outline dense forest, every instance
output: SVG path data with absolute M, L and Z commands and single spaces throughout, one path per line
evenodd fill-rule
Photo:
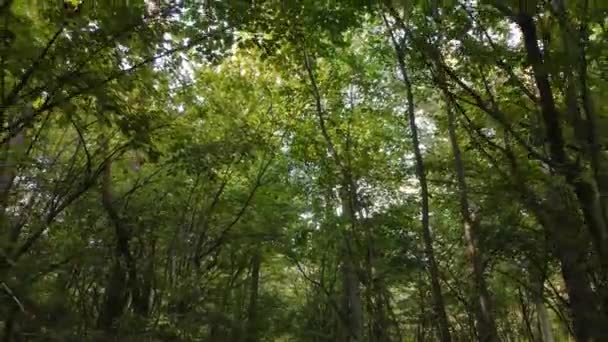
M 298 0 L 102 1 L 2 0 L 0 6 L 0 336 L 2 342 L 34 341 L 296 341 L 385 342 L 608 341 L 608 98 L 608 35 L 608 0 Z

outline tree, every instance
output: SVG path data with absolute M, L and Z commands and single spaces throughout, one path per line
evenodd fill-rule
M 27 1 L 16 0 L 0 3 L 0 329 L 3 341 L 178 341 L 527 341 L 601 341 L 607 336 L 606 199 L 606 99 L 606 7 L 590 1 L 552 2 L 319 1 L 133 2 L 108 6 L 75 1 L 38 7 Z

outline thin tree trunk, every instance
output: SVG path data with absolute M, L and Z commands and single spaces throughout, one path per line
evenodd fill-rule
M 347 315 L 348 329 L 345 335 L 345 340 L 348 341 L 358 342 L 362 341 L 362 312 L 358 280 L 356 276 L 353 263 L 347 255 L 348 251 L 344 251 L 344 255 L 341 268 L 342 272 L 344 297 L 343 302 L 343 311 Z M 345 247 L 346 250 L 349 247 Z
M 410 128 L 412 133 L 414 149 L 416 157 L 416 171 L 420 185 L 421 204 L 422 216 L 421 220 L 424 246 L 425 253 L 427 257 L 434 303 L 434 310 L 439 330 L 439 337 L 442 342 L 450 342 L 451 338 L 447 316 L 440 283 L 438 267 L 436 262 L 429 221 L 429 217 L 428 188 L 422 155 L 420 149 L 417 135 L 417 131 L 413 109 L 410 105 Z M 408 95 L 409 101 L 412 101 L 412 96 Z
M 340 189 L 340 198 L 342 209 L 342 216 L 345 221 L 350 223 L 350 229 L 345 229 L 343 240 L 343 247 L 341 255 L 342 263 L 341 267 L 344 293 L 343 304 L 348 326 L 344 336 L 347 341 L 351 341 L 358 342 L 363 340 L 363 308 L 360 291 L 360 280 L 357 271 L 358 263 L 357 265 L 352 245 L 353 235 L 357 224 L 355 212 L 356 210 L 356 185 L 335 146 L 327 129 L 325 119 L 325 110 L 323 107 L 321 94 L 315 76 L 311 60 L 306 50 L 304 48 L 304 64 L 311 86 L 312 93 L 314 98 L 319 127 L 328 151 L 335 163 L 342 176 L 342 185 Z
M 23 225 L 15 224 L 6 213 L 6 208 L 11 204 L 11 192 L 15 182 L 19 161 L 25 142 L 25 132 L 22 131 L 9 140 L 8 144 L 0 146 L 0 226 L 2 229 L 0 232 L 0 237 L 9 242 L 3 249 L 0 249 L 0 273 L 11 266 L 12 261 L 11 256 L 21 234 L 21 229 Z M 6 237 L 2 236 L 7 233 Z
M 466 253 L 468 257 L 474 291 L 473 302 L 479 339 L 482 342 L 497 341 L 498 337 L 492 308 L 491 297 L 486 284 L 481 256 L 479 250 L 478 243 L 479 219 L 475 217 L 471 211 L 468 196 L 468 188 L 466 182 L 462 157 L 456 134 L 456 125 L 453 110 L 448 102 L 447 114 L 448 118 L 448 131 L 454 158 L 454 166 L 459 190 L 460 200 L 460 211 L 463 222 Z
M 439 273 L 433 246 L 433 240 L 429 222 L 429 195 L 424 162 L 420 146 L 418 132 L 418 128 L 415 121 L 416 117 L 414 99 L 412 85 L 405 64 L 405 58 L 402 47 L 398 43 L 391 28 L 389 27 L 395 50 L 399 69 L 406 89 L 408 118 L 410 131 L 412 139 L 412 146 L 414 151 L 416 167 L 416 176 L 420 184 L 421 208 L 421 220 L 424 248 L 425 254 L 428 260 L 428 267 L 430 276 L 435 320 L 438 330 L 438 335 L 441 342 L 451 342 L 451 337 L 450 330 L 441 287 L 439 280 Z
M 251 263 L 252 265 L 250 288 L 249 301 L 247 317 L 246 335 L 245 342 L 254 342 L 258 341 L 258 303 L 260 280 L 261 254 L 259 250 L 255 250 Z
M 116 323 L 119 318 L 124 312 L 126 308 L 128 299 L 127 282 L 127 277 L 125 269 L 120 260 L 116 259 L 111 269 L 111 274 L 106 287 L 105 297 L 97 321 L 97 327 L 102 330 L 108 332 L 116 331 Z
M 114 330 L 116 321 L 123 313 L 126 307 L 126 303 L 128 296 L 128 277 L 125 264 L 126 260 L 123 260 L 121 250 L 121 244 L 124 248 L 124 241 L 121 241 L 121 236 L 117 234 L 117 244 L 115 252 L 115 258 L 105 292 L 105 298 L 98 317 L 97 327 L 105 331 L 110 331 Z M 112 162 L 108 161 L 104 167 L 102 182 L 102 203 L 107 212 L 112 224 L 120 220 L 117 213 L 113 210 L 113 200 L 111 179 L 112 175 L 111 171 L 112 167 Z M 116 225 L 117 232 L 120 230 Z
M 130 232 L 115 206 L 112 185 L 112 160 L 108 160 L 105 165 L 102 180 L 102 203 L 110 222 L 114 227 L 116 240 L 115 253 L 115 261 L 111 271 L 112 273 L 108 285 L 106 298 L 98 319 L 98 327 L 105 330 L 110 331 L 114 330 L 116 322 L 128 307 L 129 297 L 133 300 L 135 312 L 142 315 L 148 306 L 142 302 L 148 302 L 149 298 L 142 298 L 138 285 L 137 276 L 136 262 L 130 250 Z
M 518 298 L 520 302 L 520 306 L 522 317 L 522 323 L 523 329 L 529 340 L 529 341 L 534 342 L 535 340 L 534 333 L 532 327 L 531 320 L 531 316 L 528 303 L 527 305 L 526 300 L 524 293 L 521 288 L 518 288 Z
M 465 174 L 465 168 L 457 136 L 456 121 L 453 110 L 450 96 L 442 67 L 443 63 L 440 59 L 440 54 L 438 48 L 434 46 L 429 46 L 433 51 L 432 56 L 437 67 L 437 79 L 446 99 L 448 126 L 448 133 L 453 155 L 454 169 L 457 181 L 459 196 L 460 212 L 463 223 L 465 250 L 468 260 L 471 276 L 470 283 L 472 291 L 472 304 L 475 317 L 478 338 L 480 342 L 490 342 L 499 340 L 494 317 L 492 301 L 484 275 L 483 262 L 478 243 L 478 237 L 480 225 L 480 221 L 471 210 Z M 433 10 L 433 16 L 437 22 L 441 22 L 436 12 L 438 4 L 434 3 Z
M 537 314 L 538 330 L 542 342 L 554 342 L 555 340 L 553 334 L 552 327 L 548 315 L 544 300 L 544 287 L 547 271 L 547 266 L 548 260 L 545 256 L 544 266 L 531 268 L 531 286 L 532 288 L 530 292 L 531 300 Z
M 342 258 L 342 264 L 341 268 L 343 275 L 344 301 L 344 311 L 348 318 L 348 333 L 346 337 L 347 341 L 359 342 L 363 341 L 363 306 L 361 298 L 360 281 L 357 272 L 357 266 L 354 261 L 354 256 L 352 242 L 352 231 L 346 230 L 344 236 Z M 351 228 L 355 226 L 354 222 L 355 218 L 350 200 L 350 188 L 345 185 L 342 190 L 342 214 L 343 218 L 351 223 Z

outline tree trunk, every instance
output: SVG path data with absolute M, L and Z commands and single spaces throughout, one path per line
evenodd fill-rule
M 106 287 L 105 298 L 100 311 L 97 321 L 97 326 L 100 330 L 108 332 L 116 331 L 116 323 L 119 318 L 124 312 L 126 308 L 128 299 L 127 282 L 127 277 L 125 269 L 120 260 L 116 259 L 111 270 L 111 274 Z
M 545 126 L 546 134 L 549 146 L 551 159 L 557 172 L 565 178 L 568 184 L 573 187 L 588 228 L 593 238 L 595 248 L 598 254 L 602 267 L 601 274 L 605 280 L 608 272 L 608 230 L 597 185 L 586 177 L 580 166 L 570 161 L 567 156 L 564 148 L 565 144 L 562 131 L 559 113 L 556 107 L 549 78 L 538 43 L 534 20 L 528 13 L 520 12 L 516 17 L 516 21 L 520 28 L 523 35 L 528 61 L 531 64 L 537 88 L 540 94 L 541 112 Z
M 369 324 L 371 324 L 369 341 L 387 342 L 393 340 L 392 335 L 398 341 L 402 340 L 398 337 L 400 334 L 397 322 L 391 322 L 391 316 L 390 293 L 389 293 L 381 280 L 376 280 L 373 285 L 373 293 L 369 294 L 372 296 L 370 314 L 373 318 Z
M 535 338 L 531 322 L 531 316 L 528 303 L 526 301 L 526 297 L 523 292 L 521 288 L 518 288 L 518 298 L 520 303 L 520 307 L 522 316 L 522 328 L 526 336 L 528 337 L 529 341 L 534 342 Z
M 586 267 L 588 263 L 584 233 L 576 228 L 581 226 L 578 220 L 573 220 L 568 211 L 561 208 L 561 195 L 553 195 L 553 200 L 547 205 L 554 206 L 554 210 L 545 209 L 537 213 L 541 223 L 550 234 L 550 239 L 555 244 L 553 250 L 561 265 L 561 270 L 567 290 L 573 322 L 576 341 L 581 342 L 605 340 L 601 337 L 606 335 L 605 319 L 598 307 L 598 298 L 593 291 L 588 278 Z
M 540 338 L 542 342 L 555 342 L 552 329 L 544 299 L 544 295 L 545 291 L 544 286 L 547 275 L 548 259 L 549 255 L 546 255 L 541 267 L 531 265 L 529 266 L 530 272 L 531 291 L 529 291 L 532 303 L 536 311 L 538 326 L 537 334 Z
M 539 324 L 543 342 L 553 342 L 555 341 L 550 321 L 549 320 L 548 313 L 546 307 L 542 298 L 535 298 L 535 307 L 537 312 Z
M 490 294 L 485 280 L 482 259 L 479 251 L 477 238 L 479 227 L 479 219 L 475 217 L 470 208 L 468 194 L 468 188 L 466 182 L 462 157 L 456 134 L 456 125 L 453 110 L 448 102 L 447 114 L 448 118 L 448 131 L 454 158 L 454 166 L 459 190 L 460 200 L 460 209 L 464 230 L 464 239 L 469 263 L 470 271 L 472 275 L 471 279 L 473 291 L 473 302 L 479 339 L 482 342 L 497 341 L 498 337 L 493 312 Z
M 605 162 L 601 154 L 600 138 L 597 129 L 598 119 L 595 112 L 595 108 L 587 82 L 587 66 L 586 45 L 588 45 L 588 30 L 586 21 L 582 21 L 577 30 L 569 17 L 562 0 L 552 0 L 553 7 L 557 17 L 561 33 L 562 43 L 565 48 L 565 58 L 559 59 L 564 61 L 561 69 L 566 79 L 565 93 L 568 112 L 570 117 L 576 118 L 574 128 L 579 146 L 584 153 L 583 155 L 589 163 L 592 172 L 582 187 L 583 195 L 589 198 L 580 204 L 589 208 L 583 211 L 588 222 L 604 222 L 593 224 L 597 226 L 608 226 L 608 173 L 605 169 Z M 608 288 L 605 284 L 608 280 L 608 260 L 606 256 L 608 245 L 608 241 L 601 241 L 608 238 L 600 233 L 595 244 L 600 258 L 602 291 L 604 311 L 608 313 Z M 583 4 L 584 11 L 588 11 L 588 4 Z
M 346 341 L 359 342 L 363 340 L 362 333 L 362 307 L 360 297 L 360 290 L 358 281 L 353 264 L 349 256 L 345 255 L 341 267 L 343 279 L 343 289 L 344 293 L 343 310 L 346 313 L 348 325 L 348 330 L 346 334 Z M 348 254 L 346 250 L 344 254 Z
M 580 135 L 582 147 L 590 163 L 593 174 L 593 178 L 597 186 L 599 194 L 599 200 L 604 217 L 604 221 L 608 220 L 608 184 L 605 167 L 602 162 L 600 139 L 597 128 L 598 119 L 587 81 L 587 63 L 586 46 L 589 40 L 587 23 L 582 21 L 577 30 L 573 21 L 568 16 L 563 0 L 552 0 L 553 7 L 557 17 L 561 33 L 562 43 L 566 50 L 565 64 L 562 69 L 565 74 L 569 76 L 570 88 L 569 94 L 573 99 L 574 106 L 568 106 L 569 110 L 574 107 L 577 113 L 572 113 L 578 117 L 584 132 Z M 588 15 L 589 5 L 586 1 L 582 7 L 584 15 Z M 580 99 L 581 111 L 577 100 Z
M 16 303 L 10 303 L 8 311 L 7 316 L 3 318 L 4 327 L 3 332 L 2 342 L 12 342 L 14 337 L 17 323 L 17 317 L 20 313 L 20 309 Z
M 544 201 L 526 186 L 526 179 L 520 171 L 514 155 L 507 144 L 506 154 L 514 177 L 513 183 L 519 191 L 522 203 L 536 218 L 545 231 L 547 239 L 551 244 L 551 251 L 560 263 L 561 270 L 569 300 L 569 308 L 573 322 L 576 341 L 588 341 L 595 336 L 600 336 L 598 330 L 603 320 L 601 312 L 597 309 L 598 299 L 591 286 L 588 276 L 588 237 L 578 216 L 572 214 L 566 204 L 571 196 L 558 183 L 548 190 Z
M 251 276 L 248 311 L 247 316 L 246 336 L 245 341 L 248 342 L 254 342 L 258 341 L 258 305 L 259 289 L 261 258 L 260 250 L 256 250 L 251 261 Z
M 8 144 L 0 147 L 1 151 L 0 162 L 0 226 L 2 229 L 0 232 L 3 241 L 6 241 L 6 245 L 0 245 L 0 272 L 9 267 L 12 261 L 11 255 L 21 234 L 21 225 L 15 225 L 12 219 L 6 214 L 6 208 L 11 204 L 11 191 L 14 185 L 19 162 L 25 142 L 25 132 L 22 131 L 9 140 Z M 7 237 L 2 236 L 6 231 Z
M 112 331 L 116 322 L 124 312 L 128 305 L 128 298 L 134 299 L 137 303 L 135 307 L 139 308 L 139 303 L 141 299 L 137 282 L 137 274 L 136 265 L 129 247 L 130 235 L 128 228 L 115 207 L 114 198 L 112 187 L 112 161 L 108 160 L 105 165 L 102 180 L 102 203 L 111 223 L 115 229 L 116 244 L 115 249 L 115 261 L 112 270 L 112 274 L 108 283 L 105 301 L 98 318 L 98 327 L 103 330 Z
M 343 311 L 346 315 L 348 324 L 348 331 L 346 335 L 346 341 L 359 342 L 363 341 L 363 306 L 361 298 L 360 281 L 357 271 L 357 265 L 354 260 L 355 260 L 352 243 L 352 228 L 355 227 L 355 217 L 352 206 L 351 199 L 352 197 L 350 192 L 353 191 L 350 186 L 344 185 L 341 191 L 342 215 L 344 220 L 350 223 L 351 229 L 346 229 L 344 233 L 344 237 L 342 255 L 342 263 L 341 268 L 343 280 L 344 299 L 343 306 Z
M 532 16 L 525 12 L 521 12 L 516 15 L 516 21 L 522 32 L 528 61 L 532 67 L 534 77 L 540 96 L 541 112 L 545 126 L 551 159 L 557 172 L 573 187 L 588 228 L 590 232 L 602 266 L 601 274 L 604 279 L 608 268 L 608 234 L 599 195 L 597 188 L 587 181 L 580 166 L 569 161 L 564 149 L 564 142 L 559 115 L 557 111 L 549 78 L 538 43 L 535 24 Z M 593 298 L 593 293 L 582 293 L 589 291 L 581 282 L 585 282 L 586 274 L 585 270 L 578 270 L 585 261 L 575 249 L 582 247 L 570 245 L 570 249 L 563 251 L 558 246 L 556 251 L 562 255 L 562 269 L 566 282 L 570 281 L 569 295 L 573 312 L 575 332 L 578 341 L 605 340 L 608 336 L 606 332 L 608 323 L 604 315 L 592 309 L 598 304 Z M 556 233 L 555 238 L 564 244 L 569 245 L 572 241 L 567 241 L 563 233 Z M 557 193 L 562 196 L 559 200 L 564 201 L 568 196 Z M 564 227 L 564 230 L 571 230 L 575 227 Z M 587 304 L 579 303 L 588 300 Z
M 435 320 L 438 330 L 438 334 L 440 342 L 451 342 L 451 336 L 443 296 L 439 279 L 439 273 L 434 251 L 429 221 L 429 195 L 424 162 L 421 152 L 417 126 L 415 120 L 416 119 L 413 90 L 405 64 L 405 57 L 402 48 L 393 36 L 394 48 L 396 52 L 398 65 L 406 89 L 408 118 L 410 131 L 412 139 L 412 146 L 414 151 L 416 167 L 416 176 L 420 184 L 421 208 L 421 220 L 423 241 L 425 254 L 428 260 L 428 267 L 430 276 Z
M 353 236 L 357 225 L 356 218 L 356 185 L 351 176 L 347 165 L 345 165 L 332 140 L 327 129 L 325 119 L 325 111 L 323 107 L 321 94 L 317 84 L 311 60 L 306 50 L 304 50 L 304 65 L 310 81 L 312 92 L 314 97 L 319 127 L 328 151 L 341 174 L 340 200 L 342 209 L 342 220 L 350 224 L 350 228 L 344 229 L 343 240 L 343 246 L 341 254 L 341 267 L 344 293 L 343 304 L 343 311 L 346 316 L 346 322 L 347 328 L 343 337 L 347 341 L 359 342 L 363 340 L 363 308 L 360 291 L 360 281 L 358 273 L 358 266 L 352 246 Z

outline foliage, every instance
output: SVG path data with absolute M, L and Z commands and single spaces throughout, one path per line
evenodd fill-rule
M 81 0 L 37 7 L 32 1 L 16 0 L 0 3 L 0 333 L 5 341 L 244 341 L 601 341 L 608 338 L 608 164 L 606 99 L 607 8 L 594 1 L 507 2 L 357 1 L 136 1 L 105 5 Z

